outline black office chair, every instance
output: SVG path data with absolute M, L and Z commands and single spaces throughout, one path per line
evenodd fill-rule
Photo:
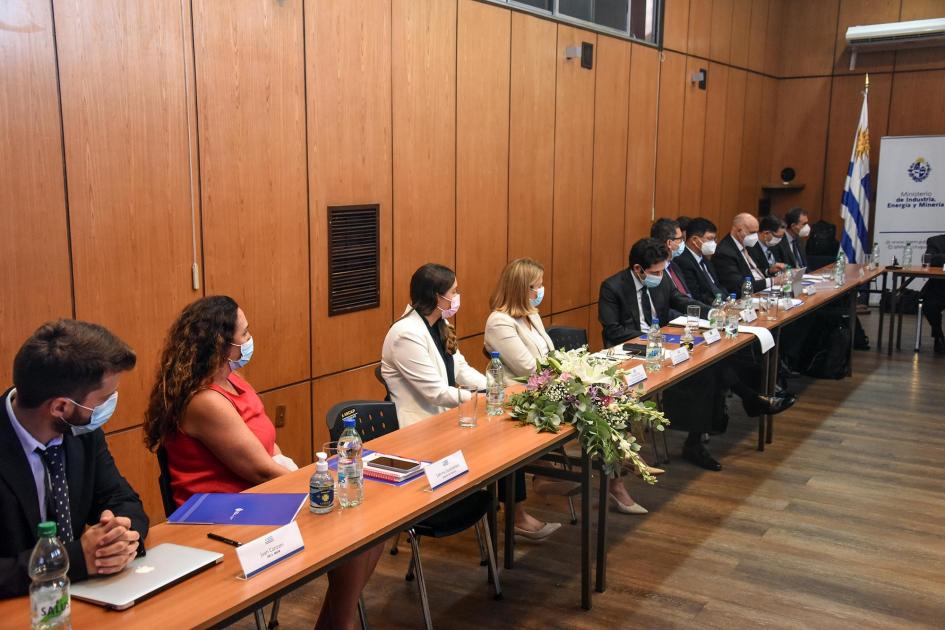
M 492 579 L 495 599 L 502 599 L 501 589 L 488 520 L 488 514 L 492 499 L 488 491 L 480 490 L 446 508 L 406 530 L 412 549 L 412 558 L 405 579 L 411 581 L 416 577 L 421 599 L 421 603 L 426 629 L 433 629 L 420 553 L 420 537 L 439 538 L 450 536 L 474 527 L 480 547 L 480 556 L 485 555 Z M 332 441 L 337 441 L 343 430 L 342 418 L 353 413 L 357 417 L 356 427 L 365 441 L 385 435 L 399 429 L 399 424 L 394 403 L 357 400 L 335 404 L 327 413 L 326 420 Z
M 588 344 L 587 329 L 561 326 L 555 326 L 547 329 L 547 334 L 552 341 L 556 349 L 565 350 L 572 350 L 577 349 Z
M 374 373 L 376 380 L 384 387 L 386 394 L 384 400 L 388 402 L 392 401 L 391 393 L 387 384 L 385 380 L 382 375 L 381 365 L 379 363 L 375 368 Z
M 170 477 L 166 449 L 161 445 L 156 452 L 159 468 L 159 477 L 158 481 L 165 515 L 168 519 L 177 508 L 173 498 L 170 482 Z M 274 600 L 268 625 L 265 619 L 265 613 L 262 607 L 254 609 L 254 616 L 257 630 L 272 630 L 279 626 L 278 615 L 280 604 L 280 598 Z

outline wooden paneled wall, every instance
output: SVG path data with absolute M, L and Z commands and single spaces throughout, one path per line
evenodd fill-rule
M 261 0 L 221 4 L 210 0 L 162 0 L 143 4 L 112 0 L 13 0 L 0 4 L 0 112 L 0 215 L 11 237 L 0 251 L 0 377 L 8 384 L 13 354 L 29 332 L 46 319 L 70 315 L 106 324 L 136 348 L 140 365 L 122 381 L 121 407 L 107 429 L 115 457 L 156 518 L 161 515 L 153 457 L 143 455 L 140 423 L 165 332 L 182 306 L 202 295 L 229 293 L 244 306 L 258 345 L 246 375 L 256 385 L 271 417 L 284 419 L 279 443 L 296 461 L 307 462 L 327 438 L 325 414 L 339 400 L 384 396 L 374 374 L 385 333 L 409 301 L 408 279 L 418 265 L 431 260 L 456 267 L 464 300 L 457 322 L 464 354 L 481 367 L 482 331 L 496 277 L 507 260 L 527 255 L 544 263 L 547 294 L 540 310 L 548 323 L 588 327 L 592 348 L 601 345 L 596 303 L 600 281 L 624 266 L 629 245 L 647 233 L 653 216 L 708 215 L 724 230 L 735 212 L 755 209 L 762 187 L 786 163 L 795 163 L 815 217 L 837 187 L 824 184 L 844 167 L 857 111 L 858 74 L 846 74 L 836 44 L 845 25 L 872 17 L 918 17 L 939 11 L 942 3 L 751 0 L 667 0 L 664 51 L 474 0 Z M 380 308 L 334 317 L 327 316 L 327 207 L 367 203 L 380 204 Z M 920 51 L 877 57 L 872 106 L 875 133 L 926 133 L 945 122 L 945 63 L 936 54 Z M 596 46 L 592 70 L 565 58 L 565 49 L 585 41 Z M 708 90 L 700 90 L 690 79 L 701 67 L 708 70 Z M 199 286 L 192 287 L 191 268 L 197 261 Z

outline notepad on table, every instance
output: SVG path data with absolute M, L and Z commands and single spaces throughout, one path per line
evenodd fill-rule
M 297 514 L 308 498 L 307 493 L 199 493 L 193 495 L 167 519 L 170 524 L 216 524 L 239 525 L 262 525 L 283 526 L 294 520 Z

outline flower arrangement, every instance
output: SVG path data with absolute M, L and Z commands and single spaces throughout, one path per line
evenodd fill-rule
M 540 431 L 557 432 L 563 423 L 569 423 L 577 430 L 583 448 L 592 456 L 600 458 L 604 472 L 610 475 L 615 474 L 625 462 L 631 463 L 646 482 L 656 483 L 639 454 L 640 445 L 633 434 L 633 428 L 648 426 L 661 432 L 669 422 L 653 402 L 641 402 L 625 379 L 626 372 L 610 360 L 590 354 L 585 346 L 575 350 L 554 350 L 538 361 L 535 372 L 526 379 L 518 379 L 526 384 L 525 390 L 511 396 L 509 400 L 509 414 L 523 424 L 531 424 Z

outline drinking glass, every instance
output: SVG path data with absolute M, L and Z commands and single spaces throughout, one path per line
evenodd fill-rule
M 687 305 L 687 326 L 694 334 L 699 328 L 699 323 L 701 311 L 699 305 Z
M 465 428 L 473 428 L 477 426 L 477 416 L 479 396 L 477 387 L 468 385 L 460 385 L 456 387 L 459 399 L 458 406 L 459 426 Z
M 780 291 L 773 288 L 772 289 L 765 300 L 767 304 L 766 317 L 767 321 L 774 321 L 778 319 L 779 306 L 780 300 Z
M 933 258 L 933 254 L 929 253 L 924 253 L 922 257 L 922 261 L 921 265 L 924 270 L 930 267 L 932 258 Z

